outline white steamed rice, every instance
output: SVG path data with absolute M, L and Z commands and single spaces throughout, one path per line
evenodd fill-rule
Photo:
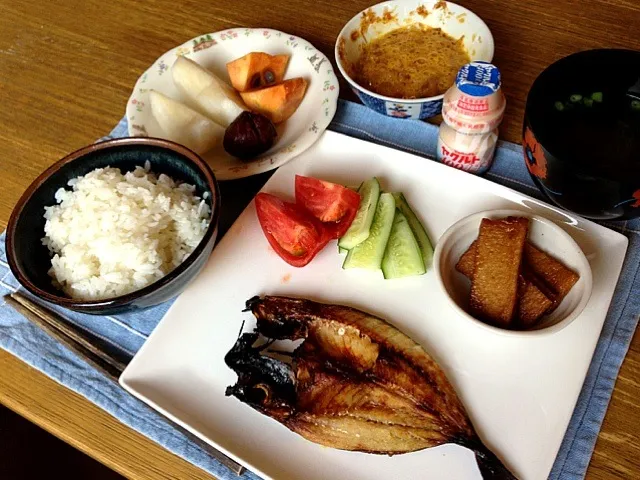
M 49 272 L 55 285 L 73 298 L 89 300 L 104 299 L 128 293 L 142 288 L 161 278 L 182 263 L 202 239 L 210 221 L 210 208 L 205 201 L 194 194 L 195 186 L 176 182 L 164 174 L 157 176 L 149 171 L 148 161 L 144 168 L 138 167 L 133 171 L 122 174 L 118 168 L 100 168 L 68 182 L 73 191 L 60 188 L 55 195 L 57 205 L 45 207 L 45 237 L 41 240 L 53 255 Z

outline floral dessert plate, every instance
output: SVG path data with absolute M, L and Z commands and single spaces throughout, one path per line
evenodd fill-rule
M 304 39 L 271 29 L 236 28 L 197 37 L 165 53 L 150 66 L 137 81 L 127 104 L 126 113 L 129 135 L 163 137 L 163 133 L 151 113 L 149 102 L 149 90 L 154 89 L 177 100 L 184 100 L 173 83 L 170 69 L 178 56 L 186 56 L 207 68 L 224 80 L 229 82 L 225 64 L 255 50 L 272 54 L 286 54 L 291 55 L 284 79 L 303 77 L 309 82 L 304 99 L 292 117 L 277 126 L 278 138 L 274 146 L 264 154 L 248 162 L 243 162 L 226 153 L 221 145 L 202 155 L 212 168 L 218 180 L 230 180 L 262 173 L 281 166 L 310 147 L 328 126 L 336 111 L 339 89 L 338 81 L 331 64 L 327 57 Z

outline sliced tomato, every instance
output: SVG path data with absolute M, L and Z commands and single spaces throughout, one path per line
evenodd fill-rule
M 332 238 L 341 238 L 352 223 L 360 204 L 360 195 L 356 192 L 341 185 L 325 181 L 315 178 L 296 175 L 295 180 L 295 191 L 296 203 L 302 206 L 323 223 Z
M 265 193 L 260 193 L 254 197 L 259 221 L 263 231 L 271 246 L 281 258 L 291 265 L 297 267 L 301 267 L 309 263 L 315 256 L 331 239 L 323 225 L 297 204 L 286 202 L 273 195 Z

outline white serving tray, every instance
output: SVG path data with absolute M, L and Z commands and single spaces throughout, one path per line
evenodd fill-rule
M 589 259 L 593 275 L 593 293 L 584 311 L 571 325 L 553 335 L 530 338 L 515 338 L 480 329 L 453 311 L 437 286 L 432 270 L 424 276 L 384 281 L 381 274 L 344 269 L 334 241 L 307 266 L 299 270 L 286 264 L 271 250 L 258 224 L 253 201 L 244 211 L 213 252 L 205 269 L 176 301 L 120 378 L 123 388 L 262 477 L 287 480 L 354 479 L 439 479 L 448 480 L 481 478 L 471 451 L 450 445 L 392 457 L 340 451 L 311 443 L 232 397 L 224 397 L 225 388 L 236 382 L 236 376 L 222 360 L 237 338 L 243 319 L 246 332 L 256 324 L 251 314 L 242 312 L 246 300 L 254 295 L 275 294 L 305 297 L 323 302 L 350 305 L 383 317 L 420 343 L 436 358 L 457 390 L 481 438 L 521 480 L 547 479 L 570 419 L 602 327 L 624 259 L 628 240 L 618 233 L 497 184 L 420 157 L 328 131 L 314 146 L 278 170 L 262 190 L 293 199 L 294 175 L 298 173 L 355 186 L 369 176 L 378 176 L 385 190 L 404 192 L 435 242 L 452 223 L 472 213 L 490 209 L 521 209 L 552 219 L 573 237 Z

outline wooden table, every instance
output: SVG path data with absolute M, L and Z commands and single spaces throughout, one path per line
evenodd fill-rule
M 281 1 L 254 0 L 211 2 L 157 0 L 141 2 L 124 0 L 36 2 L 23 0 L 0 0 L 0 186 L 0 230 L 5 228 L 12 208 L 24 189 L 42 170 L 65 154 L 88 143 L 109 132 L 123 114 L 130 91 L 139 75 L 163 52 L 195 36 L 231 27 L 271 27 L 308 39 L 332 59 L 334 41 L 343 24 L 370 2 L 364 1 L 317 0 Z M 546 0 L 509 1 L 505 0 L 459 0 L 487 21 L 496 41 L 495 63 L 501 67 L 508 104 L 501 137 L 518 143 L 526 93 L 534 78 L 546 65 L 577 50 L 599 47 L 622 47 L 640 50 L 640 2 L 636 0 L 593 0 L 589 2 Z M 206 474 L 129 429 L 87 401 L 40 374 L 4 351 L 0 351 L 0 402 L 126 476 L 143 479 L 184 479 L 211 478 Z M 640 475 L 640 380 L 640 339 L 636 335 L 621 371 L 588 474 L 591 479 L 636 478 Z

